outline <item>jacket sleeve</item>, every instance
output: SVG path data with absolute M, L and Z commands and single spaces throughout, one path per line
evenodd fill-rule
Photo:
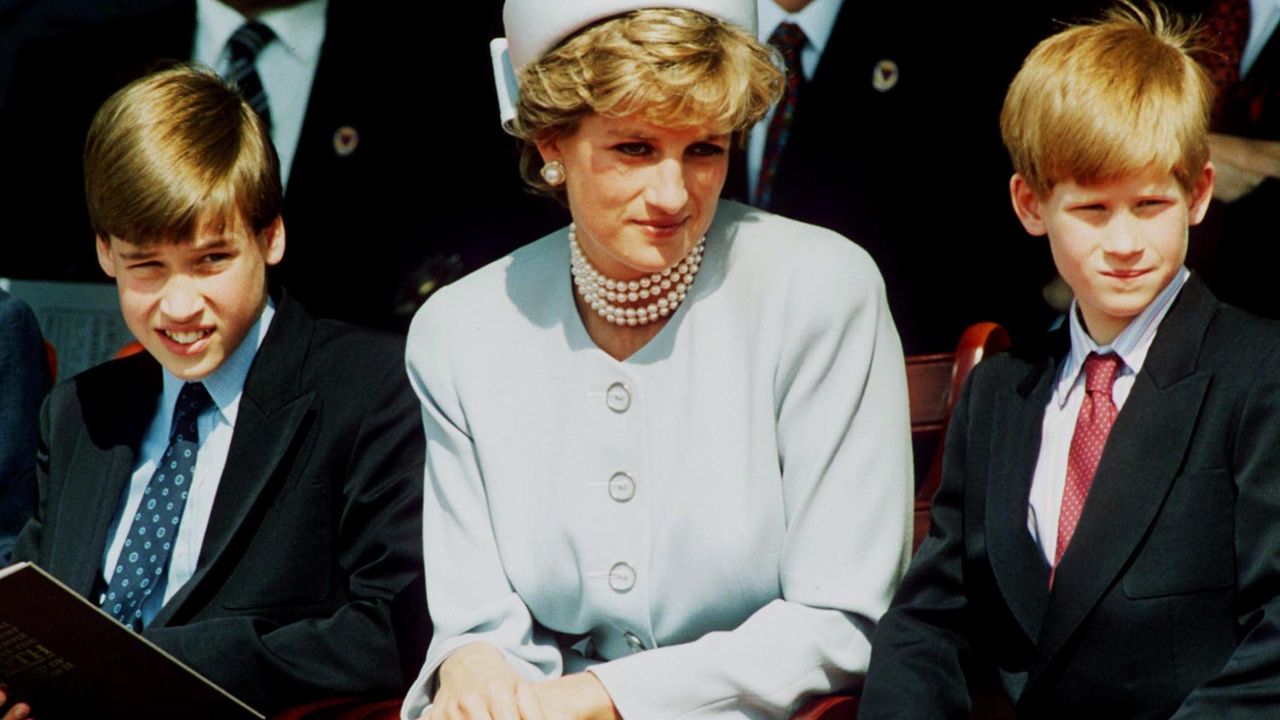
M 1275 640 L 1280 634 L 1280 455 L 1280 350 L 1275 350 L 1253 367 L 1255 380 L 1246 390 L 1229 457 L 1236 491 L 1235 507 L 1236 603 L 1240 642 L 1219 673 L 1195 689 L 1173 716 L 1177 720 L 1197 718 L 1274 718 L 1280 712 L 1280 644 Z
M 448 343 L 433 340 L 451 336 L 449 325 L 455 314 L 441 308 L 440 301 L 449 295 L 447 287 L 422 308 L 410 329 L 406 357 L 409 379 L 420 405 L 427 446 L 425 469 L 422 542 L 427 586 L 432 589 L 430 604 L 434 632 L 425 662 L 404 703 L 401 717 L 416 720 L 430 703 L 436 689 L 436 673 L 441 663 L 455 650 L 470 643 L 485 642 L 502 649 L 516 670 L 531 681 L 560 676 L 563 658 L 553 638 L 534 623 L 530 612 L 511 586 L 505 574 L 491 522 L 483 480 L 463 408 L 452 381 Z

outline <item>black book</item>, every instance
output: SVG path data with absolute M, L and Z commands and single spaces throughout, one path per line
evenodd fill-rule
M 115 715 L 143 718 L 185 718 L 189 720 L 261 720 L 265 717 L 122 624 L 32 563 L 19 563 L 0 570 L 0 679 L 12 700 L 30 703 L 33 717 L 45 719 Z

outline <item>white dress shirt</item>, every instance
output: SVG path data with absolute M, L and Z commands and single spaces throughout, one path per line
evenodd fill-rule
M 199 441 L 195 470 L 167 571 L 143 606 L 143 624 L 149 624 L 159 611 L 194 574 L 219 483 L 227 459 L 245 379 L 274 315 L 274 304 L 269 300 L 258 320 L 235 351 L 212 373 L 201 381 L 214 402 L 197 417 Z M 162 369 L 163 388 L 154 417 L 140 443 L 132 476 L 108 534 L 111 539 L 104 554 L 103 577 L 109 585 L 128 533 L 134 516 L 155 470 L 167 447 L 177 398 L 185 381 Z
M 1118 411 L 1122 409 L 1132 389 L 1136 376 L 1141 370 L 1161 323 L 1190 274 L 1184 266 L 1169 284 L 1109 345 L 1099 346 L 1089 335 L 1082 323 L 1074 299 L 1068 314 L 1071 347 L 1059 370 L 1055 388 L 1044 412 L 1040 449 L 1031 487 L 1028 514 L 1028 529 L 1051 566 L 1055 557 L 1060 509 L 1065 486 L 1069 451 L 1085 392 L 1084 362 L 1090 353 L 1104 354 L 1114 351 L 1124 361 L 1114 380 L 1111 397 Z
M 327 0 L 307 0 L 290 6 L 264 10 L 255 18 L 272 29 L 277 37 L 260 51 L 255 64 L 266 94 L 272 121 L 272 139 L 279 157 L 282 181 L 287 185 L 308 104 L 309 96 L 326 30 Z M 239 12 L 215 0 L 196 0 L 196 28 L 192 59 L 225 74 L 231 61 L 225 44 L 246 19 Z
M 687 299 L 650 343 L 620 362 L 593 344 L 574 304 L 566 231 L 556 232 L 435 293 L 415 317 L 406 348 L 410 380 L 422 403 L 427 446 L 423 528 L 428 601 L 435 629 L 424 668 L 406 700 L 401 717 L 416 719 L 433 695 L 436 668 L 456 648 L 478 640 L 501 648 L 521 675 L 535 680 L 588 669 L 600 679 L 624 718 L 787 717 L 797 701 L 851 684 L 868 667 L 871 629 L 886 608 L 909 558 L 912 481 L 904 365 L 880 276 L 866 252 L 835 233 L 722 201 L 707 236 L 703 263 Z
M 802 49 L 800 59 L 806 80 L 812 78 L 827 44 L 844 0 L 814 0 L 798 13 L 788 13 L 771 0 L 758 0 L 758 38 L 766 43 L 778 25 L 784 22 L 792 22 L 802 29 L 808 40 Z M 747 179 L 750 196 L 754 197 L 763 158 L 768 127 L 775 111 L 776 106 L 749 132 L 746 151 Z
M 1251 0 L 1250 30 L 1246 45 L 1242 52 L 1240 74 L 1242 78 L 1246 76 L 1280 22 L 1280 0 Z

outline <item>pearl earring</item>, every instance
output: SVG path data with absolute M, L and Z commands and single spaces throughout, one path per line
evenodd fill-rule
M 564 183 L 566 178 L 563 164 L 559 161 L 551 161 L 544 164 L 540 170 L 540 174 L 543 180 L 550 186 L 555 187 Z

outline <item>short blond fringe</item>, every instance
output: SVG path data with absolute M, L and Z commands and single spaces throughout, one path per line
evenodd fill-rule
M 1097 22 L 1069 27 L 1045 40 L 1030 53 L 1008 90 L 1001 115 L 1001 132 L 1015 169 L 1038 196 L 1047 198 L 1056 183 L 1069 180 L 1087 184 L 1148 172 L 1171 173 L 1187 193 L 1209 157 L 1207 133 L 1214 92 L 1210 76 L 1192 57 L 1202 49 L 1197 44 L 1198 27 L 1151 1 L 1144 10 L 1124 0 Z
M 107 100 L 93 120 L 84 151 L 85 190 L 91 222 L 96 233 L 102 238 L 117 237 L 138 245 L 190 242 L 198 231 L 209 229 L 219 231 L 240 214 L 257 236 L 280 214 L 282 199 L 278 160 L 268 134 L 256 112 L 230 87 L 210 71 L 179 64 L 134 81 Z
M 584 29 L 523 70 L 514 130 L 524 143 L 520 172 L 531 186 L 545 192 L 553 190 L 537 175 L 542 163 L 535 145 L 574 132 L 582 119 L 593 113 L 613 117 L 638 116 L 656 125 L 678 128 L 706 125 L 721 132 L 741 134 L 761 119 L 780 95 L 784 77 L 773 61 L 773 52 L 748 33 L 728 23 L 694 11 L 671 9 L 645 9 L 612 18 Z

